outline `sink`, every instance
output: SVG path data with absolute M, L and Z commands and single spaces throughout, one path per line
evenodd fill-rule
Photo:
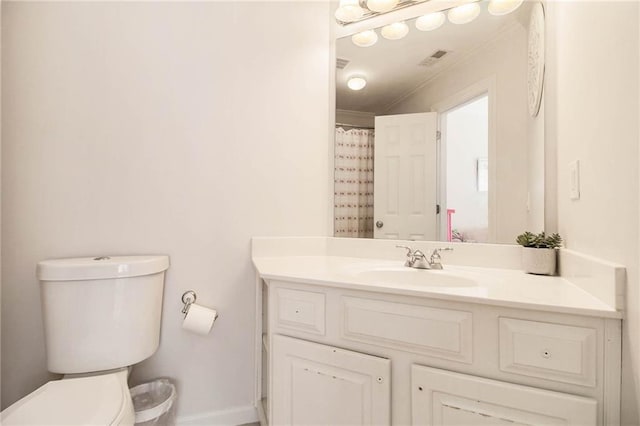
M 354 272 L 354 276 L 360 279 L 364 279 L 372 282 L 388 284 L 403 284 L 416 285 L 428 287 L 472 287 L 478 285 L 475 280 L 452 273 L 445 270 L 424 270 L 405 267 L 375 267 L 370 269 Z

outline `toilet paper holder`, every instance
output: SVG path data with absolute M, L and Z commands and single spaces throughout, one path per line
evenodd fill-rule
M 182 311 L 182 312 L 185 316 L 188 312 L 191 305 L 192 304 L 196 302 L 197 296 L 194 290 L 189 290 L 185 292 L 184 292 L 181 299 L 184 305 Z

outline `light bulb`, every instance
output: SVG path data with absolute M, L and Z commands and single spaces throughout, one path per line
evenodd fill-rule
M 342 22 L 352 22 L 357 20 L 363 16 L 364 10 L 360 6 L 358 0 L 340 0 L 339 6 L 335 13 L 335 18 Z
M 393 10 L 398 4 L 399 0 L 367 0 L 366 4 L 368 9 L 375 12 L 384 13 Z
M 499 16 L 508 14 L 516 10 L 523 2 L 523 0 L 490 0 L 488 7 L 488 11 L 493 15 Z
M 443 12 L 436 12 L 425 15 L 418 18 L 415 23 L 416 28 L 421 31 L 430 31 L 434 30 L 438 28 L 444 24 L 446 18 Z
M 363 47 L 369 47 L 374 45 L 378 40 L 378 36 L 374 30 L 368 30 L 352 35 L 352 41 L 356 46 Z
M 352 90 L 357 91 L 363 89 L 366 85 L 367 83 L 364 77 L 356 76 L 357 77 L 352 77 L 348 79 L 347 84 L 348 88 Z
M 465 24 L 470 22 L 477 18 L 480 13 L 480 7 L 478 3 L 474 2 L 472 3 L 468 3 L 454 8 L 449 11 L 447 16 L 450 22 L 454 24 Z
M 397 22 L 392 24 L 385 26 L 381 29 L 381 33 L 383 37 L 389 40 L 398 40 L 404 38 L 408 33 L 409 29 L 405 22 Z

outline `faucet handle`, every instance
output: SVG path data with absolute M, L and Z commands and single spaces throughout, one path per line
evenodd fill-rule
M 433 264 L 436 259 L 441 259 L 440 252 L 441 251 L 453 251 L 454 249 L 450 247 L 444 247 L 442 248 L 438 248 L 434 249 L 430 257 L 431 264 L 432 262 Z
M 434 252 L 447 251 L 451 251 L 455 250 L 451 247 L 444 247 L 440 248 L 436 248 L 434 251 Z
M 406 253 L 407 259 L 405 262 L 405 266 L 410 267 L 413 265 L 413 250 L 409 247 L 408 246 L 396 245 L 396 248 L 402 248 L 407 250 L 407 255 Z
M 414 251 L 410 248 L 412 247 L 400 245 L 396 245 L 396 248 L 402 248 L 407 250 L 407 256 L 411 256 L 413 252 Z

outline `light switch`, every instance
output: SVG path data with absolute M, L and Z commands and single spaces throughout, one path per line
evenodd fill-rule
M 580 179 L 579 160 L 574 161 L 569 163 L 570 187 L 570 200 L 580 200 Z

